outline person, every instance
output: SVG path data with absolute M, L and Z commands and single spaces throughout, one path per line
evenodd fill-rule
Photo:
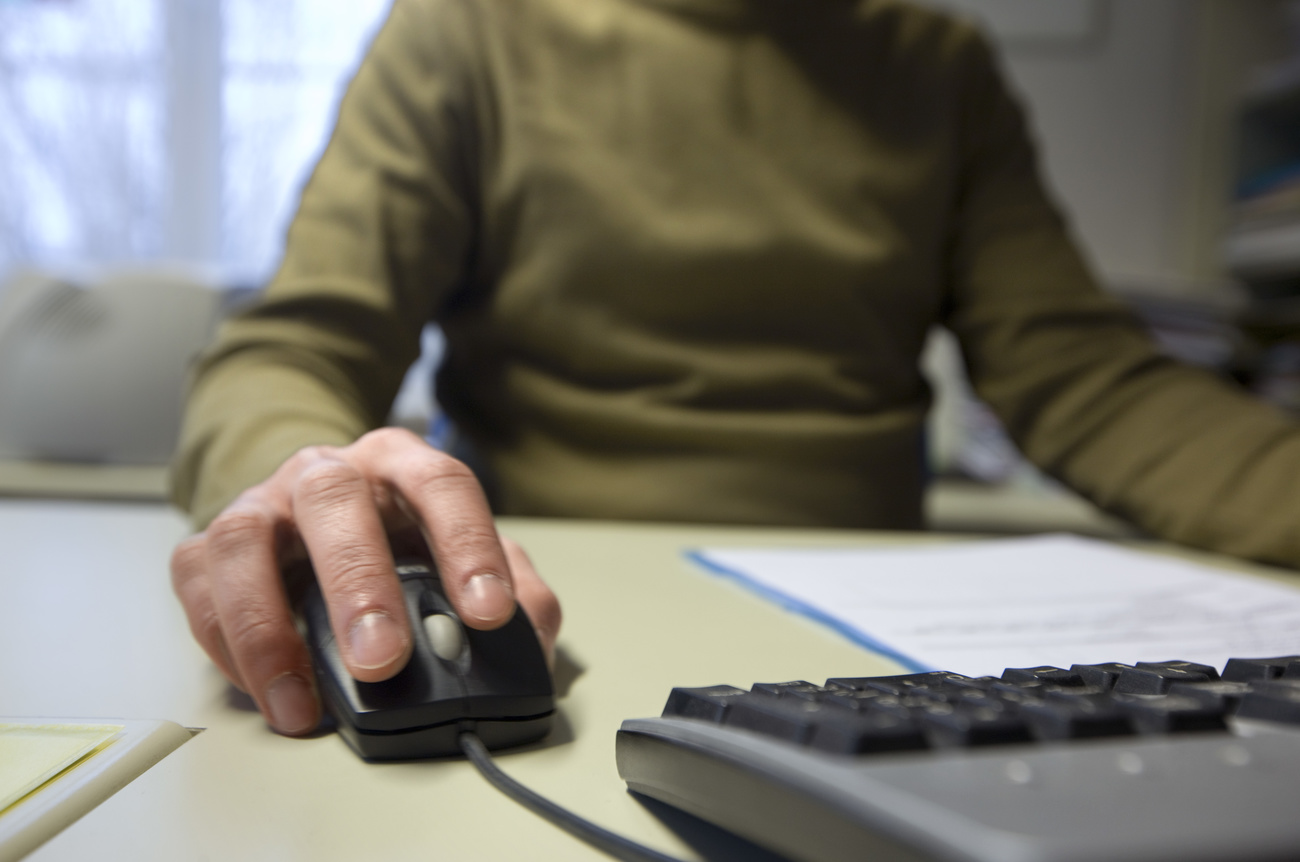
M 917 362 L 927 331 L 939 324 L 957 334 L 974 383 L 1030 459 L 1106 508 L 1167 539 L 1295 566 L 1300 436 L 1293 422 L 1215 378 L 1162 357 L 1128 310 L 1099 290 L 1040 180 L 1023 115 L 979 32 L 953 16 L 892 0 L 398 0 L 344 98 L 333 137 L 304 191 L 280 270 L 257 305 L 226 324 L 198 368 L 174 474 L 174 497 L 202 530 L 176 548 L 172 579 L 197 640 L 231 681 L 251 694 L 274 729 L 290 735 L 311 731 L 320 716 L 307 653 L 293 626 L 280 569 L 308 555 L 320 580 L 347 667 L 360 681 L 384 680 L 403 666 L 412 644 L 391 562 L 394 547 L 426 541 L 439 562 L 450 599 L 470 626 L 492 629 L 522 605 L 550 649 L 560 621 L 559 604 L 519 547 L 498 536 L 493 514 L 905 529 L 922 528 L 922 424 L 930 396 Z M 438 375 L 438 397 L 466 444 L 452 456 L 382 422 L 427 320 L 441 324 L 448 348 Z

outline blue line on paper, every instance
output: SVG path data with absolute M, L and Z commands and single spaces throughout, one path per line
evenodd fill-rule
M 747 589 L 791 612 L 802 615 L 830 628 L 857 645 L 897 662 L 910 672 L 925 672 L 936 670 L 896 650 L 841 619 L 803 601 L 760 582 L 743 572 L 726 567 L 709 558 L 702 551 L 690 550 L 683 555 L 709 573 L 727 578 L 736 582 Z

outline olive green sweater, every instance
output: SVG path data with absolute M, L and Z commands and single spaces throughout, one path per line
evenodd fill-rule
M 201 524 L 306 443 L 343 444 L 382 422 L 427 320 L 443 325 L 448 346 L 437 397 L 469 441 L 498 513 L 873 528 L 919 528 L 924 477 L 921 431 L 930 396 L 917 362 L 928 328 L 942 323 L 958 335 L 975 384 L 1031 459 L 1099 503 L 1165 538 L 1300 565 L 1300 434 L 1293 423 L 1207 375 L 1161 358 L 1124 308 L 1099 292 L 1041 185 L 1022 116 L 981 37 L 965 23 L 892 0 L 399 0 L 344 99 L 334 136 L 304 192 L 282 267 L 259 305 L 226 325 L 198 371 L 175 473 L 175 498 Z

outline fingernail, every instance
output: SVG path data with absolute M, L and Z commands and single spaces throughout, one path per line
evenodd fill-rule
M 349 632 L 349 643 L 352 663 L 359 668 L 374 669 L 389 665 L 403 654 L 407 644 L 407 638 L 394 620 L 387 613 L 374 611 L 365 614 L 354 622 Z
M 311 686 L 299 675 L 292 673 L 286 673 L 275 679 L 268 688 L 265 695 L 265 700 L 270 713 L 270 722 L 277 731 L 290 735 L 302 734 L 314 729 L 318 721 L 317 705 Z
M 473 576 L 467 583 L 464 592 L 467 614 L 483 622 L 494 622 L 508 616 L 512 610 L 514 601 L 513 592 L 508 583 L 497 575 L 485 573 Z

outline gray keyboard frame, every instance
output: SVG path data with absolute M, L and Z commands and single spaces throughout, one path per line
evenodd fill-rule
M 647 718 L 625 720 L 616 739 L 618 770 L 630 789 L 681 809 L 801 862 L 1290 862 L 1300 859 L 1300 728 L 1229 718 L 1230 731 L 1044 742 L 850 757 L 825 754 L 752 732 L 692 719 Z

